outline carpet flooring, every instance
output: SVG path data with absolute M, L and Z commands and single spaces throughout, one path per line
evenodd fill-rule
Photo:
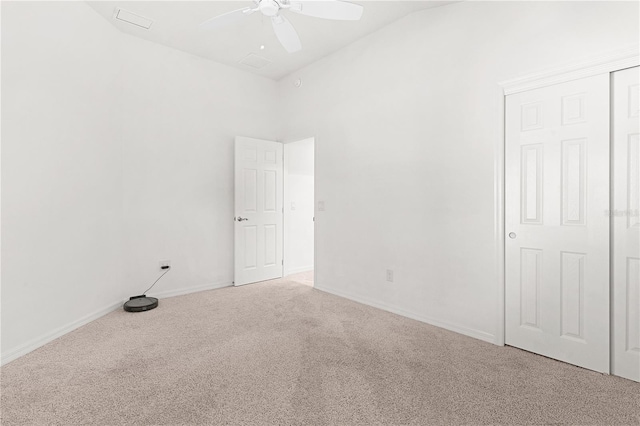
M 160 300 L 160 308 L 144 313 L 113 312 L 1 368 L 1 425 L 329 425 L 572 424 L 631 425 L 640 423 L 640 384 L 620 378 L 604 375 L 508 347 L 500 347 L 337 297 L 291 280 L 278 280 L 235 288 L 226 288 Z

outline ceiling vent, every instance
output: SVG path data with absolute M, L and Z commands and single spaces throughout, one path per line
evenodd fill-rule
M 117 8 L 115 12 L 114 18 L 148 30 L 151 26 L 153 22 L 152 20 L 133 13 L 123 9 Z
M 255 69 L 260 69 L 271 63 L 271 61 L 263 57 L 250 53 L 242 59 L 239 63 L 243 65 L 248 66 Z

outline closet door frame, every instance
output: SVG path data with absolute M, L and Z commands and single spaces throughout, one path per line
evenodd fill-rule
M 640 45 L 634 45 L 576 63 L 545 70 L 518 78 L 498 83 L 496 101 L 498 112 L 497 135 L 494 153 L 494 248 L 497 261 L 496 268 L 497 319 L 495 329 L 495 344 L 499 346 L 505 346 L 505 293 L 506 289 L 505 270 L 505 146 L 505 110 L 506 96 L 508 95 L 606 73 L 610 73 L 631 67 L 640 66 Z

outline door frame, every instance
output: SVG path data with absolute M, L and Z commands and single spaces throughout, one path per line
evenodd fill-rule
M 314 198 L 313 203 L 314 207 L 313 212 L 314 216 L 313 225 L 313 288 L 315 286 L 317 275 L 317 240 L 316 236 L 317 230 L 315 217 L 317 217 L 317 178 L 316 180 L 317 172 L 317 136 L 309 136 L 307 137 L 286 139 L 286 141 L 281 141 L 283 145 L 283 158 L 286 154 L 285 153 L 284 146 L 288 144 L 306 140 L 313 139 L 313 157 L 314 177 L 313 194 Z M 286 217 L 283 211 L 283 225 L 282 229 L 283 235 L 283 257 L 284 255 L 284 248 L 286 244 Z M 286 185 L 286 176 L 283 176 L 283 205 L 284 203 L 284 196 L 287 190 Z M 283 278 L 285 275 L 287 261 L 284 257 L 283 268 Z M 283 159 L 283 168 L 284 166 L 284 157 Z
M 517 93 L 605 73 L 610 73 L 631 67 L 640 66 L 640 45 L 636 44 L 607 53 L 595 56 L 580 62 L 547 69 L 518 78 L 499 82 L 497 87 L 496 106 L 498 110 L 497 136 L 494 151 L 494 249 L 496 258 L 497 294 L 497 316 L 495 336 L 495 344 L 499 346 L 505 346 L 505 322 L 506 318 L 505 294 L 506 290 L 505 269 L 506 265 L 505 256 L 505 160 L 506 138 L 505 131 L 506 119 L 505 110 L 506 96 Z

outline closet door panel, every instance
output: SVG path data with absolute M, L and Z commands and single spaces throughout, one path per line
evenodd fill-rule
M 612 107 L 613 199 L 611 216 L 613 233 L 612 238 L 613 295 L 612 354 L 612 373 L 636 381 L 640 381 L 640 137 L 639 119 L 640 115 L 640 91 L 639 66 L 612 73 Z
M 609 73 L 510 95 L 506 99 L 506 215 L 506 239 L 505 244 L 506 266 L 506 344 L 608 374 L 610 368 L 609 283 L 609 256 L 610 222 L 606 214 L 610 199 L 610 154 L 609 135 L 610 105 L 610 84 Z

